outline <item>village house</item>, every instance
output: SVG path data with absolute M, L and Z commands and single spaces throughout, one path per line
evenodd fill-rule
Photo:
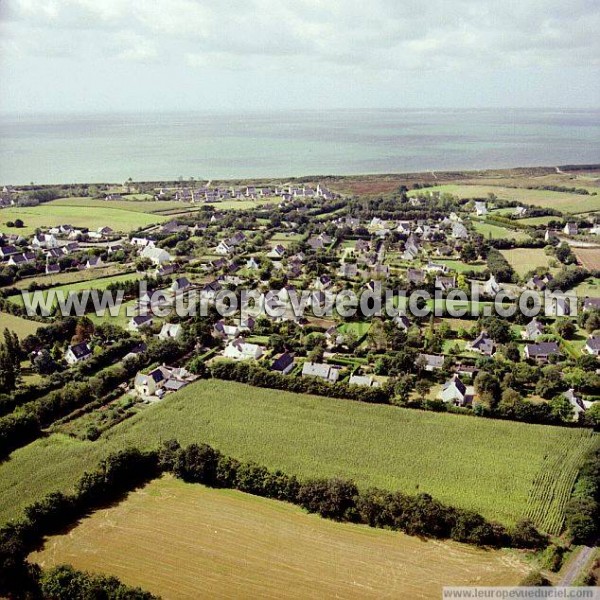
M 100 256 L 90 256 L 87 261 L 85 265 L 87 269 L 100 267 L 104 264 Z
M 213 329 L 213 333 L 216 337 L 221 338 L 226 338 L 233 339 L 237 338 L 240 334 L 240 330 L 238 326 L 234 325 L 228 325 L 222 320 L 215 322 Z
M 467 348 L 475 352 L 477 352 L 486 356 L 492 356 L 495 351 L 495 345 L 493 340 L 488 336 L 487 332 L 482 331 L 471 343 L 467 345 Z
M 35 262 L 35 253 L 30 251 L 19 254 L 15 254 L 11 255 L 7 262 L 7 264 L 14 266 L 21 266 L 25 264 L 29 264 Z
M 464 384 L 461 380 L 458 375 L 454 375 L 451 379 L 444 384 L 439 396 L 442 401 L 446 403 L 451 403 L 457 406 L 466 406 L 472 404 L 474 395 L 473 388 Z
M 533 318 L 526 326 L 522 333 L 523 339 L 535 341 L 539 337 L 544 334 L 544 325 L 535 318 Z
M 61 270 L 59 264 L 48 264 L 47 262 L 45 269 L 45 273 L 48 275 L 54 275 L 60 273 Z
M 171 291 L 176 294 L 180 294 L 190 289 L 191 289 L 192 285 L 186 277 L 177 277 L 173 282 L 171 286 Z
M 555 342 L 542 342 L 534 344 L 526 344 L 524 352 L 526 359 L 532 359 L 540 363 L 544 363 L 548 362 L 551 356 L 559 357 L 561 353 L 558 344 Z
M 585 352 L 591 355 L 598 356 L 600 355 L 600 336 L 594 335 L 590 335 L 586 341 L 584 348 Z
M 54 235 L 42 233 L 37 233 L 39 234 L 34 235 L 31 242 L 31 246 L 35 249 L 43 249 L 54 248 L 58 247 L 58 242 Z
M 164 323 L 157 337 L 164 340 L 168 339 L 179 340 L 183 335 L 183 329 L 181 324 L 176 324 Z
M 141 248 L 151 247 L 155 247 L 155 243 L 154 241 L 147 238 L 133 237 L 132 237 L 130 241 L 130 243 L 134 246 Z
M 568 400 L 571 405 L 573 410 L 573 414 L 572 421 L 578 421 L 580 415 L 586 411 L 587 407 L 586 403 L 580 397 L 576 395 L 574 390 L 575 389 L 571 388 L 562 394 Z
M 495 296 L 500 291 L 501 287 L 497 281 L 494 275 L 490 275 L 489 279 L 483 284 L 482 289 L 484 294 L 491 297 Z
M 259 345 L 245 342 L 243 338 L 237 338 L 229 343 L 226 347 L 223 354 L 224 357 L 234 360 L 257 360 L 264 354 L 264 348 Z
M 488 214 L 487 205 L 486 207 L 486 202 L 480 201 L 476 201 L 475 204 L 475 209 L 477 216 L 484 216 Z
M 290 373 L 293 369 L 295 365 L 294 358 L 294 353 L 287 352 L 283 352 L 275 358 L 271 365 L 270 370 L 286 375 Z
M 139 331 L 143 327 L 148 327 L 152 326 L 153 322 L 153 318 L 149 315 L 140 315 L 132 317 L 128 325 L 128 329 L 131 331 Z
M 286 248 L 279 244 L 274 247 L 271 250 L 267 255 L 268 258 L 274 259 L 278 260 L 283 258 L 285 256 Z
M 567 222 L 565 225 L 563 230 L 564 234 L 568 235 L 573 236 L 578 234 L 578 227 L 576 223 L 572 222 Z
M 168 392 L 177 391 L 196 379 L 195 377 L 184 368 L 180 368 L 168 367 L 163 365 L 154 369 L 147 374 L 138 373 L 134 380 L 134 388 L 140 397 L 145 398 L 150 398 L 155 397 L 162 398 Z
M 338 271 L 338 276 L 346 278 L 352 278 L 357 277 L 358 273 L 358 268 L 357 264 L 353 263 L 342 263 Z
M 154 246 L 146 245 L 140 253 L 140 257 L 148 259 L 156 266 L 161 266 L 166 263 L 171 261 L 172 259 L 171 255 L 164 249 L 155 247 Z
M 375 380 L 372 376 L 358 375 L 352 374 L 349 379 L 349 385 L 355 385 L 365 387 L 380 387 L 381 385 L 379 381 Z
M 418 356 L 418 361 L 422 364 L 425 371 L 431 372 L 442 369 L 444 364 L 444 355 L 434 355 L 430 354 L 420 353 Z
M 71 365 L 84 361 L 92 356 L 92 352 L 87 343 L 86 342 L 82 342 L 77 344 L 69 346 L 64 356 L 65 359 L 68 364 Z
M 339 369 L 329 365 L 321 363 L 305 362 L 302 369 L 302 377 L 316 377 L 327 381 L 334 384 L 339 378 Z

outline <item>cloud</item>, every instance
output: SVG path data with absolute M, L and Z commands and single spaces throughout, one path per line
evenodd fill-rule
M 496 1 L 434 0 L 424 3 L 413 0 L 372 0 L 368 2 L 351 0 L 236 0 L 227 3 L 211 0 L 156 0 L 152 2 L 121 0 L 9 0 L 7 33 L 20 32 L 15 44 L 28 39 L 27 30 L 34 31 L 39 42 L 34 47 L 24 42 L 24 50 L 44 54 L 51 37 L 63 30 L 69 33 L 86 30 L 90 40 L 114 36 L 114 44 L 101 44 L 104 53 L 112 58 L 145 60 L 157 57 L 160 47 L 164 56 L 178 57 L 184 64 L 203 67 L 212 56 L 226 68 L 235 68 L 252 55 L 254 65 L 274 66 L 278 59 L 281 69 L 287 69 L 289 57 L 306 66 L 341 66 L 353 63 L 374 70 L 416 70 L 424 68 L 469 69 L 474 66 L 494 68 L 507 61 L 516 66 L 538 66 L 557 61 L 564 65 L 578 65 L 583 60 L 597 62 L 599 54 L 600 10 L 595 2 L 579 0 L 567 3 L 555 0 Z M 90 48 L 83 42 L 80 49 L 84 55 Z M 120 39 L 128 47 L 116 49 Z

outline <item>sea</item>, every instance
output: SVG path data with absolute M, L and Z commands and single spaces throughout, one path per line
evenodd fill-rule
M 359 109 L 353 110 L 305 110 L 239 113 L 211 111 L 166 113 L 47 115 L 0 115 L 0 184 L 111 182 L 189 179 L 282 178 L 299 176 L 371 174 L 599 163 L 600 159 L 600 109 L 581 110 L 535 109 Z

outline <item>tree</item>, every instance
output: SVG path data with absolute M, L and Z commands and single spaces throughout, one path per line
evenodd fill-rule
M 17 228 L 23 228 L 24 226 L 24 221 L 18 218 L 14 220 L 14 226 Z
M 471 263 L 476 261 L 478 256 L 476 248 L 471 242 L 466 242 L 462 247 L 460 253 L 460 257 L 463 262 L 467 263 Z
M 500 394 L 501 390 L 499 381 L 494 375 L 481 369 L 474 380 L 474 386 L 477 393 L 480 397 L 484 397 L 490 402 L 490 407 L 493 408 L 500 398 Z
M 563 339 L 568 340 L 572 339 L 576 331 L 575 325 L 571 320 L 566 318 L 563 318 L 556 321 L 555 328 L 557 332 Z
M 87 317 L 83 316 L 78 319 L 75 331 L 75 333 L 72 339 L 72 343 L 77 344 L 85 341 L 90 339 L 94 333 L 95 329 L 94 323 Z
M 419 379 L 415 385 L 415 389 L 421 400 L 423 402 L 428 395 L 432 387 L 431 382 L 425 379 Z
M 558 419 L 564 422 L 570 422 L 573 420 L 574 412 L 573 408 L 569 400 L 562 395 L 559 395 L 548 402 L 551 408 L 551 414 Z
M 498 344 L 509 342 L 512 336 L 511 334 L 510 323 L 506 320 L 495 317 L 490 317 L 484 320 L 484 326 L 488 334 Z

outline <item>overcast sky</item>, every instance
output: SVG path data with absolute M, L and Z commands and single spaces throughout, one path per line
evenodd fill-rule
M 386 107 L 600 107 L 600 1 L 591 0 L 0 0 L 0 112 L 42 112 L 130 110 L 339 108 Z

